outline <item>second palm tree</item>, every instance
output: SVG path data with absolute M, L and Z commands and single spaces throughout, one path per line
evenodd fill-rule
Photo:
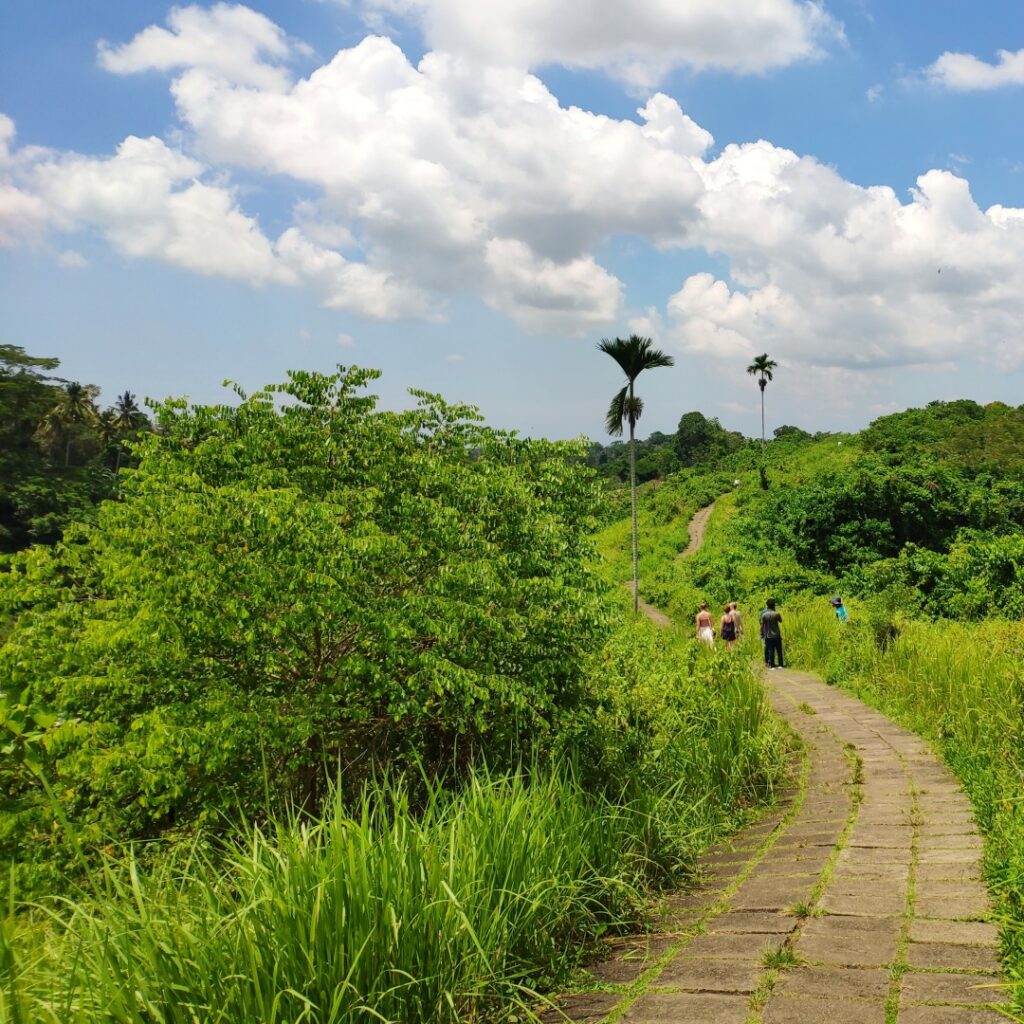
M 643 370 L 674 365 L 673 358 L 654 348 L 651 339 L 633 335 L 626 339 L 602 340 L 597 347 L 613 358 L 626 375 L 626 384 L 613 398 L 606 417 L 606 426 L 609 433 L 615 436 L 621 436 L 627 421 L 629 426 L 629 450 L 631 505 L 634 614 L 638 613 L 639 603 L 638 574 L 638 530 L 635 443 L 635 425 L 642 412 L 643 402 L 635 393 L 635 380 Z
M 748 374 L 758 377 L 758 383 L 761 394 L 761 419 L 762 425 L 760 482 L 762 489 L 767 489 L 768 485 L 766 466 L 766 449 L 764 403 L 764 394 L 767 382 L 773 380 L 773 371 L 778 364 L 765 353 L 756 357 L 747 368 Z

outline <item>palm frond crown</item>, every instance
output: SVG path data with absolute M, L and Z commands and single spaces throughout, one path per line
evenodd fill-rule
M 777 362 L 769 358 L 766 352 L 763 355 L 757 356 L 747 368 L 748 374 L 755 375 L 760 375 L 763 379 L 770 380 L 774 379 L 772 371 L 778 366 Z
M 603 339 L 598 345 L 598 349 L 612 357 L 619 365 L 629 382 L 634 382 L 643 370 L 674 365 L 674 358 L 653 347 L 653 340 L 633 334 L 628 338 Z

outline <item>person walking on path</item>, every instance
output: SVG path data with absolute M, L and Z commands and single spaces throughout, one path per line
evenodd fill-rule
M 850 619 L 847 611 L 840 596 L 836 596 L 831 599 L 831 603 L 835 611 L 836 618 L 839 623 L 846 623 Z
M 724 607 L 723 614 L 720 621 L 720 636 L 725 643 L 727 650 L 732 651 L 736 637 L 736 628 L 734 616 L 731 603 L 727 603 Z
M 695 621 L 697 638 L 702 642 L 709 646 L 713 646 L 714 640 L 714 632 L 711 615 L 708 609 L 706 601 L 702 601 Z
M 776 602 L 774 598 L 769 598 L 766 602 L 766 608 L 760 614 L 760 634 L 764 644 L 764 654 L 766 667 L 772 670 L 784 667 L 782 638 L 780 625 L 783 617 L 776 609 Z M 778 667 L 775 663 L 777 655 Z
M 743 621 L 741 613 L 738 608 L 738 603 L 734 601 L 730 603 L 733 621 L 735 626 L 735 636 L 737 640 L 742 640 L 744 634 Z

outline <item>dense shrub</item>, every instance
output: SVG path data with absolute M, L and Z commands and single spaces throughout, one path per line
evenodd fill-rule
M 53 917 L 0 921 L 0 1017 L 66 1024 L 217 1021 L 221 1024 L 269 1024 L 280 1021 L 338 1024 L 368 1020 L 422 1024 L 495 1018 L 567 977 L 594 938 L 611 929 L 636 926 L 652 889 L 679 881 L 708 843 L 771 794 L 784 769 L 783 743 L 760 688 L 741 660 L 722 657 L 642 620 L 625 622 L 592 660 L 575 726 L 562 734 L 563 756 L 524 773 L 474 769 L 461 787 L 429 786 L 426 799 L 414 807 L 401 783 L 371 782 L 358 803 L 333 799 L 316 820 L 296 818 L 238 833 L 214 858 L 184 844 L 149 872 L 113 860 L 91 878 L 91 892 L 53 906 Z
M 380 412 L 361 390 L 377 374 L 345 369 L 333 376 L 299 373 L 232 406 L 192 407 L 172 400 L 155 409 L 159 431 L 138 444 L 139 467 L 124 474 L 122 499 L 102 505 L 96 523 L 71 532 L 62 545 L 24 552 L 0 578 L 0 604 L 16 621 L 0 652 L 0 678 L 7 680 L 2 718 L 21 756 L 0 771 L 6 806 L 0 840 L 8 857 L 57 842 L 37 773 L 42 772 L 79 835 L 90 844 L 116 837 L 149 837 L 240 809 L 253 813 L 265 803 L 314 805 L 340 764 L 354 791 L 375 766 L 412 756 L 431 770 L 486 754 L 492 765 L 513 764 L 550 744 L 580 704 L 589 656 L 608 629 L 598 581 L 590 567 L 595 485 L 578 445 L 525 440 L 485 428 L 472 409 L 420 393 L 418 409 L 403 413 Z M 24 744 L 25 722 L 36 736 L 30 752 Z

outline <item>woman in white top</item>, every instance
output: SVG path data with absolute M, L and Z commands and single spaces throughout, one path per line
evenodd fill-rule
M 709 646 L 713 646 L 714 640 L 714 632 L 711 615 L 708 609 L 706 601 L 702 601 L 695 621 L 697 638 L 702 642 Z

